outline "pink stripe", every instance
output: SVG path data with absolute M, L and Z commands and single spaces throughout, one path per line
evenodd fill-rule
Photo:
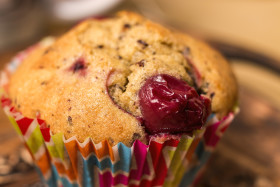
M 100 187 L 110 187 L 114 185 L 122 184 L 124 185 L 128 185 L 128 179 L 129 181 L 128 177 L 122 174 L 119 174 L 114 177 L 112 176 L 111 171 L 109 171 L 102 174 L 99 174 L 99 183 Z
M 138 140 L 137 139 L 133 145 L 133 152 L 132 156 L 135 157 L 136 165 L 137 168 L 135 170 L 131 170 L 129 176 L 130 174 L 129 179 L 132 180 L 140 180 L 141 176 L 145 174 L 149 175 L 150 173 L 150 169 L 147 167 L 144 166 L 148 166 L 148 163 L 146 163 L 147 151 L 148 146 L 142 143 Z
M 207 127 L 203 137 L 204 137 L 204 141 L 207 146 L 211 147 L 215 147 L 216 145 L 219 141 L 221 137 L 221 136 L 225 131 L 228 127 L 231 121 L 226 121 L 234 114 L 230 113 L 229 115 L 225 117 L 220 121 L 219 121 L 216 123 Z M 219 130 L 219 126 L 224 124 L 225 123 L 226 123 L 224 127 L 220 129 Z

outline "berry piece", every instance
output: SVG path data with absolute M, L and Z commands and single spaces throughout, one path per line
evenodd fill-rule
M 211 103 L 209 99 L 205 97 L 199 95 L 194 88 L 190 86 L 184 81 L 178 79 L 172 76 L 164 74 L 160 74 L 149 78 L 142 87 L 139 92 L 140 106 L 144 122 L 143 122 L 147 132 L 150 134 L 167 133 L 171 134 L 184 133 L 192 133 L 192 131 L 196 129 L 200 129 L 205 123 L 207 118 L 210 113 L 211 109 Z

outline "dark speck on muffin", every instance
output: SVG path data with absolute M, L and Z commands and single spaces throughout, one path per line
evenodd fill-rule
M 150 45 L 144 41 L 140 39 L 136 41 L 143 46 L 143 50 L 144 49 Z
M 144 67 L 145 63 L 145 60 L 143 59 L 140 61 L 136 63 L 140 66 L 138 67 Z
M 72 121 L 72 117 L 70 116 L 68 116 L 68 123 L 71 127 L 73 125 Z
M 42 81 L 41 84 L 42 85 L 46 85 L 47 84 L 46 81 Z
M 203 89 L 199 87 L 200 88 L 196 88 L 196 90 L 199 95 L 203 94 L 207 94 L 206 93 Z
M 190 48 L 189 47 L 185 47 L 183 51 L 182 52 L 185 58 L 189 56 L 190 54 Z
M 80 72 L 78 73 L 82 76 L 85 76 L 86 74 L 86 72 L 87 64 L 86 64 L 84 59 L 82 58 L 80 58 L 78 59 L 74 62 L 74 64 L 68 69 L 74 73 Z
M 210 97 L 212 100 L 215 95 L 215 93 L 213 91 L 210 95 Z
M 126 24 L 125 23 L 123 27 L 127 29 L 131 28 L 131 25 L 127 23 Z
M 113 138 L 109 137 L 108 140 L 108 141 L 111 145 L 115 143 L 114 142 Z
M 83 60 L 80 60 L 76 61 L 73 67 L 73 71 L 74 73 L 78 71 L 86 68 L 85 65 L 85 64 Z
M 46 55 L 47 54 L 52 50 L 54 49 L 50 47 L 46 49 L 43 54 Z
M 135 141 L 141 137 L 142 136 L 138 133 L 133 133 L 132 140 L 131 144 L 132 143 L 134 143 L 134 141 Z
M 161 43 L 161 44 L 170 48 L 172 48 L 172 45 L 174 44 L 170 43 L 164 41 L 162 42 Z

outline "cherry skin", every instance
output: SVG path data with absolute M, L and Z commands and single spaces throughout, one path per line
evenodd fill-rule
M 178 79 L 172 76 L 165 74 L 161 74 L 149 77 L 139 91 L 140 105 L 143 121 L 146 131 L 151 135 L 162 133 L 174 134 L 187 133 L 192 133 L 193 130 L 200 129 L 205 123 L 207 118 L 210 113 L 211 109 L 211 101 L 207 98 L 198 94 L 194 88 L 190 86 L 184 81 Z

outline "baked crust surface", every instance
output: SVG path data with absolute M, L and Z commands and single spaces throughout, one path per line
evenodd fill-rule
M 122 142 L 126 145 L 131 145 L 136 138 L 146 143 L 145 130 L 134 116 L 141 116 L 138 94 L 139 90 L 147 78 L 156 74 L 168 74 L 186 81 L 191 85 L 196 87 L 202 93 L 212 98 L 212 111 L 222 117 L 231 110 L 237 98 L 237 86 L 236 81 L 228 63 L 223 56 L 206 44 L 187 35 L 169 30 L 134 13 L 128 12 L 119 12 L 116 17 L 99 20 L 92 19 L 83 22 L 58 39 L 49 48 L 39 47 L 27 57 L 10 79 L 9 95 L 16 107 L 27 117 L 34 117 L 39 113 L 41 118 L 49 125 L 53 134 L 63 132 L 66 138 L 76 136 L 81 143 L 88 137 L 92 137 L 95 144 L 106 139 L 113 145 Z

